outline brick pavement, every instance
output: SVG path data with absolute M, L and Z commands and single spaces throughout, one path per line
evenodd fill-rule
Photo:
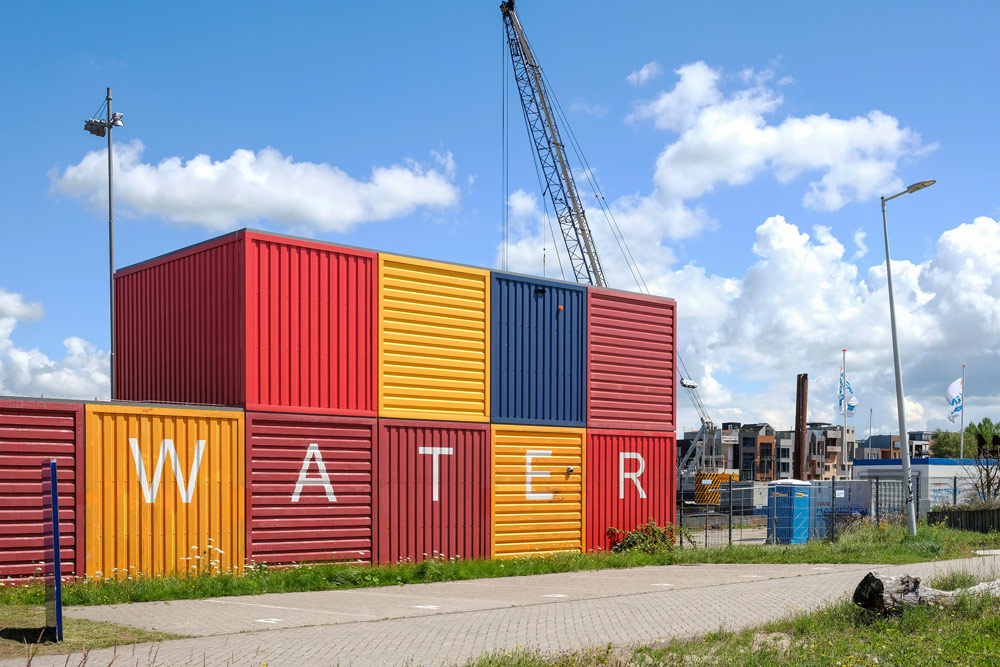
M 623 590 L 609 595 L 606 591 L 608 571 L 545 576 L 543 591 L 551 587 L 577 591 L 591 586 L 595 594 L 585 598 L 548 598 L 543 602 L 522 600 L 523 591 L 511 584 L 512 598 L 505 601 L 502 594 L 506 580 L 497 580 L 480 608 L 468 608 L 469 588 L 466 581 L 434 585 L 443 603 L 454 590 L 455 610 L 442 608 L 380 620 L 348 620 L 334 615 L 298 627 L 219 634 L 130 647 L 115 652 L 109 649 L 91 652 L 85 664 L 91 667 L 112 664 L 119 666 L 249 665 L 273 667 L 315 665 L 426 665 L 461 664 L 488 651 L 528 647 L 550 652 L 569 651 L 611 643 L 617 646 L 648 644 L 667 639 L 693 636 L 722 628 L 738 630 L 823 605 L 850 593 L 870 566 L 828 566 L 830 571 L 786 565 L 786 577 L 768 567 L 698 565 L 697 572 L 685 573 L 682 565 L 656 569 L 656 580 L 675 575 L 680 586 L 642 590 L 611 582 Z M 909 573 L 924 577 L 958 569 L 996 575 L 1000 569 L 997 555 L 978 558 L 876 568 L 888 574 Z M 212 607 L 204 600 L 201 608 L 160 609 L 160 616 L 187 615 L 202 626 L 215 627 Z M 32 666 L 80 665 L 81 656 L 36 658 Z M 350 592 L 372 595 L 374 610 L 380 594 L 390 606 L 398 603 L 381 588 Z M 616 572 L 624 577 L 649 581 L 651 567 Z M 142 605 L 129 605 L 118 611 L 118 622 L 127 621 Z M 758 568 L 760 578 L 745 579 L 739 568 Z M 712 578 L 714 567 L 725 576 Z M 0 665 L 25 664 L 21 661 L 7 661 Z

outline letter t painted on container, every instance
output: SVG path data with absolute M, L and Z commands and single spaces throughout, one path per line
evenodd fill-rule
M 619 452 L 619 498 L 624 500 L 624 484 L 626 479 L 631 479 L 637 488 L 640 498 L 645 500 L 646 494 L 640 482 L 639 478 L 645 470 L 645 461 L 639 453 L 629 452 Z M 639 467 L 638 471 L 632 472 L 625 472 L 625 461 L 628 459 L 635 459 L 639 461 Z
M 324 462 L 317 443 L 309 443 L 291 500 L 294 503 L 298 502 L 302 491 L 305 486 L 323 486 L 329 502 L 338 502 L 335 494 Z M 308 471 L 311 459 L 315 459 L 319 476 L 314 478 L 308 478 Z
M 552 492 L 545 493 L 532 491 L 532 479 L 536 477 L 543 478 L 550 477 L 550 471 L 542 471 L 532 470 L 532 460 L 536 458 L 552 456 L 552 450 L 526 450 L 526 480 L 525 484 L 526 498 L 534 500 L 549 500 L 553 498 Z
M 432 494 L 432 502 L 439 502 L 439 482 L 440 472 L 439 457 L 442 455 L 452 455 L 454 452 L 453 448 L 443 447 L 424 447 L 422 446 L 418 448 L 418 453 L 422 455 L 432 455 L 432 481 L 433 485 Z

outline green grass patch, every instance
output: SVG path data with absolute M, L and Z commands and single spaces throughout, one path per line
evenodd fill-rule
M 64 641 L 60 643 L 39 643 L 38 639 L 44 625 L 44 611 L 43 607 L 16 605 L 0 605 L 0 659 L 24 659 L 29 664 L 32 655 L 61 654 L 138 643 L 175 639 L 179 636 L 81 619 L 64 618 Z
M 135 576 L 128 579 L 82 579 L 63 584 L 63 599 L 65 605 L 88 605 L 325 590 L 381 586 L 658 565 L 697 563 L 842 563 L 901 564 L 972 556 L 975 549 L 1000 549 L 1000 534 L 983 534 L 920 524 L 915 539 L 908 536 L 904 525 L 860 523 L 842 532 L 836 542 L 819 541 L 800 545 L 744 545 L 716 548 L 660 549 L 659 538 L 641 541 L 630 551 L 581 554 L 567 553 L 546 557 L 505 560 L 430 560 L 386 566 L 373 566 L 330 563 L 281 568 L 256 566 L 238 575 L 230 573 L 158 577 Z M 0 586 L 0 605 L 37 605 L 43 603 L 44 591 L 40 584 Z

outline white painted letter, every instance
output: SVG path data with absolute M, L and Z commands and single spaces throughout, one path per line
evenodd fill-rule
M 291 502 L 298 502 L 301 492 L 305 486 L 323 486 L 325 490 L 326 496 L 329 502 L 337 502 L 334 491 L 317 443 L 310 443 L 307 450 L 291 500 Z M 320 476 L 316 478 L 309 478 L 307 473 L 311 459 L 316 459 L 316 465 Z
M 532 458 L 547 457 L 553 456 L 551 450 L 526 450 L 526 482 L 525 486 L 527 499 L 540 500 L 547 500 L 552 499 L 553 495 L 551 492 L 547 493 L 536 493 L 532 491 L 532 478 L 539 477 L 539 478 L 551 476 L 549 471 L 536 471 L 532 470 Z
M 637 488 L 639 493 L 639 498 L 646 499 L 646 494 L 643 489 L 639 479 L 643 472 L 645 467 L 645 462 L 640 454 L 632 452 L 620 452 L 619 459 L 619 469 L 620 473 L 619 488 L 619 498 L 624 500 L 624 485 L 625 479 L 631 479 Z M 626 459 L 637 459 L 639 462 L 639 469 L 635 472 L 625 472 L 624 465 Z
M 432 455 L 432 479 L 433 483 L 432 498 L 432 502 L 439 502 L 439 455 L 453 455 L 453 449 L 445 447 L 424 447 L 422 446 L 418 448 L 418 453 L 422 455 L 428 454 Z
M 191 502 L 195 488 L 195 483 L 204 451 L 206 440 L 197 440 L 189 477 L 186 483 L 185 482 L 176 450 L 172 439 L 162 439 L 153 475 L 152 486 L 148 480 L 142 455 L 136 438 L 129 438 L 130 449 L 135 463 L 137 474 L 146 503 L 150 504 L 155 501 L 162 476 L 165 455 L 169 455 L 172 462 L 172 467 L 182 500 L 185 504 Z

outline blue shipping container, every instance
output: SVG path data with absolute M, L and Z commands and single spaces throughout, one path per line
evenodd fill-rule
M 809 538 L 810 514 L 810 486 L 808 482 L 791 482 L 769 484 L 768 530 L 767 543 L 792 544 L 801 544 L 807 542 Z
M 586 289 L 581 286 L 493 271 L 491 301 L 491 361 L 492 365 L 491 416 L 493 422 L 569 426 L 585 426 L 586 412 L 585 384 L 586 378 Z

